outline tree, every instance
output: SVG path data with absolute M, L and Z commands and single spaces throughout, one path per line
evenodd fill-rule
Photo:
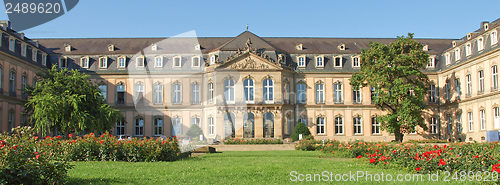
M 409 33 L 407 37 L 402 36 L 397 38 L 397 40 L 387 45 L 375 42 L 370 44 L 370 49 L 363 49 L 361 56 L 361 66 L 360 71 L 352 76 L 350 84 L 354 87 L 372 87 L 374 91 L 372 98 L 373 103 L 380 109 L 387 113 L 376 118 L 381 123 L 382 128 L 395 135 L 395 140 L 401 142 L 405 133 L 413 132 L 418 125 L 425 129 L 428 129 L 424 123 L 423 111 L 426 107 L 424 99 L 428 89 L 429 79 L 422 71 L 428 62 L 429 55 L 423 51 L 423 46 L 413 39 L 413 34 Z
M 295 127 L 294 128 L 291 137 L 293 142 L 299 140 L 299 134 L 302 134 L 303 137 L 308 136 L 312 135 L 311 134 L 309 130 L 305 124 L 299 121 Z
M 34 87 L 27 88 L 27 92 L 30 97 L 25 105 L 26 111 L 30 117 L 31 124 L 37 132 L 45 136 L 53 130 L 64 133 L 68 133 L 73 132 L 80 133 L 84 131 L 91 132 L 102 132 L 113 127 L 114 123 L 122 118 L 118 110 L 112 108 L 106 103 L 97 86 L 89 81 L 88 76 L 75 70 L 69 70 L 67 69 L 59 70 L 54 65 L 52 69 L 37 75 L 41 77 Z
M 190 128 L 188 130 L 186 134 L 188 136 L 191 138 L 195 139 L 201 137 L 199 136 L 203 134 L 203 133 L 200 127 L 196 124 L 192 124 Z

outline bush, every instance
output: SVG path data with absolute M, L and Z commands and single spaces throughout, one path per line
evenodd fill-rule
M 293 142 L 299 140 L 299 134 L 302 134 L 303 137 L 308 136 L 312 135 L 311 134 L 309 130 L 305 124 L 301 122 L 300 122 L 294 127 L 293 132 L 291 136 Z
M 192 124 L 190 128 L 188 130 L 186 134 L 189 137 L 193 139 L 199 139 L 200 135 L 204 134 L 203 133 L 200 127 L 196 124 Z
M 237 138 L 231 139 L 233 138 L 229 138 L 224 140 L 224 144 L 230 145 L 245 144 L 283 144 L 283 141 L 280 139 L 265 138 L 263 139 L 243 139 Z

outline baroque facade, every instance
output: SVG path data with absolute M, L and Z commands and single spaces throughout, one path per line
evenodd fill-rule
M 362 49 L 368 48 L 370 42 L 390 43 L 396 39 L 358 38 L 296 38 L 262 37 L 246 31 L 235 37 L 210 37 L 200 38 L 188 36 L 163 38 L 38 39 L 34 42 L 3 25 L 2 30 L 2 68 L 0 76 L 2 84 L 7 84 L 7 69 L 14 68 L 17 74 L 26 72 L 27 79 L 34 77 L 34 72 L 55 64 L 61 68 L 76 69 L 91 75 L 91 80 L 97 84 L 109 104 L 122 111 L 124 120 L 116 124 L 113 134 L 133 136 L 184 136 L 193 123 L 202 128 L 205 138 L 212 140 L 221 140 L 228 137 L 249 138 L 289 138 L 293 128 L 299 121 L 305 123 L 317 139 L 392 141 L 394 136 L 382 130 L 376 118 L 383 113 L 371 103 L 371 87 L 355 88 L 348 85 L 351 75 L 357 72 L 362 62 L 359 57 Z M 416 132 L 405 135 L 405 139 L 443 139 L 467 141 L 495 141 L 499 138 L 500 120 L 498 81 L 498 68 L 500 57 L 498 38 L 500 19 L 492 22 L 483 22 L 479 29 L 460 39 L 416 39 L 430 55 L 428 67 L 423 69 L 432 82 L 427 100 L 430 108 L 424 116 L 429 129 L 417 128 Z M 8 110 L 22 111 L 22 92 L 18 92 L 17 108 L 12 108 L 7 99 L 1 100 L 2 123 L 12 122 L 11 126 L 21 124 L 21 114 L 14 120 L 6 119 Z M 24 44 L 36 49 L 38 59 L 23 58 Z M 7 52 L 12 38 L 14 42 L 14 51 Z M 1 130 L 9 129 L 4 123 Z M 10 98 L 5 91 L 4 96 Z

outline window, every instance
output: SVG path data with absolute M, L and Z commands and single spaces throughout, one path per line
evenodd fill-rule
M 304 83 L 298 83 L 297 86 L 297 103 L 301 104 L 305 104 L 306 102 L 306 84 Z
M 126 66 L 126 57 L 118 57 L 118 68 L 125 68 Z
M 324 104 L 325 102 L 324 84 L 321 82 L 316 84 L 316 104 Z
M 135 104 L 142 103 L 143 103 L 144 91 L 145 90 L 143 82 L 137 82 L 135 85 L 134 102 Z
M 447 115 L 446 118 L 446 134 L 451 136 L 452 132 L 453 134 L 452 119 L 451 115 Z
M 463 127 L 462 128 L 461 114 L 457 114 L 456 117 L 456 123 L 457 131 L 458 133 L 462 133 Z
M 382 133 L 380 131 L 380 125 L 381 127 L 379 120 L 378 122 L 377 117 L 372 117 L 372 134 L 378 134 Z
M 107 57 L 100 57 L 99 60 L 99 68 L 107 68 Z
M 215 55 L 211 55 L 210 58 L 210 65 L 212 65 L 216 63 L 216 56 Z
M 142 57 L 137 57 L 136 60 L 136 67 L 144 67 L 145 65 L 145 61 L 144 56 L 140 56 Z
M 107 85 L 103 84 L 102 84 L 98 86 L 100 92 L 103 97 L 103 98 L 106 102 L 107 98 Z
M 483 37 L 479 37 L 481 38 L 478 38 L 477 43 L 478 47 L 478 51 L 480 51 L 484 49 L 484 41 Z
M 208 85 L 208 101 L 209 103 L 213 103 L 214 97 L 214 86 L 213 82 L 209 82 Z
M 451 88 L 449 83 L 447 82 L 446 81 L 445 88 L 445 99 L 447 102 L 451 101 Z
M 38 54 L 38 50 L 37 50 L 34 48 L 32 48 L 32 61 L 36 62 L 37 60 Z
M 434 68 L 435 66 L 435 56 L 430 56 L 429 58 L 429 62 L 427 66 L 427 68 Z
M 192 117 L 191 120 L 191 125 L 197 125 L 198 127 L 202 126 L 200 124 L 200 118 L 196 117 Z
M 154 84 L 153 89 L 153 103 L 156 104 L 163 104 L 163 85 L 160 83 L 158 82 Z
M 304 56 L 299 56 L 298 59 L 298 67 L 303 67 L 301 68 L 306 67 L 306 57 Z
M 124 85 L 120 83 L 116 86 L 117 92 L 117 99 L 116 103 L 117 105 L 121 105 L 125 104 L 125 85 Z
M 469 131 L 473 131 L 473 113 L 471 112 L 469 112 L 467 113 L 468 117 L 468 121 Z
M 15 84 L 16 79 L 16 75 L 15 71 L 11 70 L 9 74 L 9 88 L 10 96 L 16 96 L 16 86 L 15 88 L 16 82 Z
M 324 67 L 324 60 L 323 56 L 320 56 L 316 57 L 316 67 Z
M 177 56 L 173 58 L 173 67 L 181 67 L 182 65 L 182 58 L 179 56 Z
M 467 43 L 466 46 L 466 52 L 465 50 L 466 56 L 470 56 L 472 53 L 472 47 L 471 43 Z
M 158 48 L 157 44 L 152 44 L 151 47 L 152 52 L 153 51 L 157 51 L 158 49 Z
M 8 131 L 10 132 L 15 125 L 15 114 L 14 110 L 9 110 L 8 115 Z
M 334 67 L 342 67 L 342 56 L 337 56 L 335 57 L 334 58 Z
M 357 57 L 353 57 L 352 60 L 353 61 L 352 66 L 355 67 L 360 67 L 360 58 L 356 56 Z
M 71 45 L 66 45 L 65 48 L 66 53 L 67 52 L 71 52 L 72 48 Z
M 0 95 L 2 93 L 3 89 L 3 68 L 0 64 Z M 35 84 L 34 83 L 33 87 L 37 86 Z
M 235 100 L 234 95 L 235 90 L 234 87 L 234 80 L 230 79 L 226 79 L 224 82 L 224 99 L 226 103 L 234 103 Z
M 490 35 L 491 37 L 491 45 L 494 45 L 498 43 L 498 36 L 497 31 L 492 31 Z
M 320 134 L 325 134 L 325 118 L 323 117 L 318 117 L 317 120 L 317 124 L 316 126 L 318 136 Z
M 254 102 L 254 80 L 249 78 L 248 78 L 244 80 L 244 96 L 245 100 L 247 103 L 251 103 Z
M 144 118 L 140 117 L 138 117 L 137 119 L 136 117 L 135 124 L 135 136 L 143 136 L 144 134 Z
M 353 124 L 354 130 L 354 134 L 362 134 L 362 118 L 358 116 L 357 116 L 353 118 Z
M 286 123 L 284 125 L 284 129 L 283 127 L 284 133 L 284 135 L 289 136 L 291 132 L 291 127 L 293 122 L 292 117 L 290 113 L 289 113 L 285 115 L 286 119 Z
M 172 85 L 172 104 L 181 104 L 182 100 L 182 85 L 178 82 L 177 82 Z
M 42 65 L 45 66 L 46 66 L 47 59 L 47 55 L 45 54 L 43 54 L 42 57 Z
M 486 130 L 486 123 L 485 110 L 483 109 L 484 110 L 480 110 L 480 124 L 481 130 Z
M 298 123 L 301 123 L 307 126 L 307 118 L 305 116 L 301 116 L 298 120 Z
M 156 136 L 162 136 L 163 134 L 164 126 L 163 122 L 163 118 L 157 117 L 155 119 L 154 117 L 153 128 L 153 135 Z
M 270 112 L 266 112 L 264 115 L 264 120 L 263 118 L 264 123 L 263 128 L 264 126 L 264 138 L 273 138 L 274 136 L 274 115 Z
M 124 120 L 121 120 L 115 123 L 115 135 L 119 136 L 121 135 L 125 135 L 125 124 Z
M 21 95 L 23 99 L 27 99 L 26 89 L 27 85 L 27 79 L 26 74 L 23 74 L 21 77 Z
M 338 82 L 334 83 L 334 99 L 335 103 L 343 103 L 343 95 L 342 84 L 341 82 Z
M 459 78 L 456 78 L 455 81 L 455 89 L 457 93 L 457 99 L 460 100 L 461 92 L 461 83 Z
M 467 86 L 466 91 L 467 89 L 467 94 L 465 95 L 470 96 L 472 95 L 472 79 L 470 74 L 468 75 L 466 75 L 466 82 Z
M 10 38 L 9 41 L 9 50 L 13 52 L 15 52 L 15 39 Z
M 200 85 L 197 83 L 193 83 L 191 86 L 191 103 L 194 104 L 200 104 Z
M 196 56 L 192 57 L 192 67 L 200 67 L 201 66 L 200 63 L 200 57 L 199 56 Z
M 179 117 L 175 117 L 173 118 L 172 119 L 172 135 L 175 136 L 182 136 L 182 119 Z
M 263 84 L 264 94 L 263 93 L 264 99 L 264 103 L 273 103 L 274 99 L 274 91 L 273 80 L 269 78 L 265 79 Z
M 499 129 L 500 127 L 500 109 L 499 107 L 495 107 L 493 108 L 494 118 L 494 129 Z
M 21 44 L 21 55 L 24 57 L 28 56 L 27 55 L 27 45 L 25 44 Z
M 287 80 L 285 83 L 284 81 L 284 102 L 288 104 L 289 102 L 290 104 L 290 84 Z
M 225 138 L 230 137 L 234 137 L 235 135 L 235 117 L 233 113 L 227 112 L 225 113 L 224 114 L 224 136 Z
M 430 122 L 430 127 L 429 127 L 431 135 L 432 134 L 437 134 L 438 132 L 438 122 L 437 118 L 433 117 L 431 117 Z
M 158 68 L 164 67 L 163 66 L 163 57 L 161 56 L 156 56 L 155 59 L 155 65 L 154 66 Z
M 491 69 L 492 69 L 492 88 L 493 90 L 497 90 L 498 88 L 498 72 L 497 65 L 493 65 Z
M 84 57 L 80 59 L 80 64 L 82 68 L 89 68 L 89 58 L 88 57 Z
M 460 48 L 456 48 L 454 54 L 455 52 L 455 61 L 461 60 L 460 59 L 461 57 L 460 52 Z
M 376 99 L 380 96 L 379 95 L 375 88 L 376 87 L 370 87 L 370 93 L 371 103 L 374 104 Z M 410 91 L 412 92 L 411 89 Z
M 353 87 L 353 103 L 356 104 L 360 104 L 362 102 L 361 99 L 361 87 L 355 88 L 357 87 Z
M 61 57 L 59 60 L 59 64 L 60 68 L 66 68 L 67 66 L 67 58 L 65 57 Z
M 208 120 L 208 131 L 209 135 L 214 135 L 215 133 L 215 126 L 214 119 L 213 117 L 209 117 Z
M 336 117 L 335 118 L 335 134 L 340 135 L 344 134 L 343 118 L 343 117 L 338 116 Z
M 479 80 L 479 92 L 484 92 L 484 72 L 485 71 L 481 70 L 478 72 Z
M 446 65 L 450 65 L 451 64 L 450 53 L 446 53 L 445 56 L 445 63 Z

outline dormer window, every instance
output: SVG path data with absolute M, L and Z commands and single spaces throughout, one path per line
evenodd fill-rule
M 80 64 L 82 68 L 89 68 L 89 57 L 84 57 L 80 59 Z
M 214 65 L 216 61 L 216 55 L 211 55 L 210 58 L 210 65 Z
M 485 38 L 482 37 L 478 38 L 477 43 L 478 51 L 482 51 L 484 48 L 484 39 Z
M 60 68 L 64 69 L 65 68 L 67 67 L 67 58 L 65 57 L 61 57 L 59 60 L 59 64 Z
M 102 68 L 107 68 L 107 59 L 109 59 L 105 56 L 106 57 L 100 57 L 99 60 L 99 68 L 104 69 Z
M 296 46 L 296 50 L 303 50 L 303 44 L 297 44 Z
M 120 57 L 118 57 L 118 68 L 125 68 L 126 66 L 126 57 L 122 56 Z
M 144 56 L 139 56 L 141 57 L 137 57 L 136 60 L 136 66 L 139 67 L 144 67 L 145 65 Z
M 47 62 L 47 54 L 42 54 L 42 65 L 45 66 L 46 66 Z
M 352 58 L 352 67 L 356 67 L 354 68 L 359 67 L 360 67 L 360 60 L 359 56 L 355 56 L 353 57 Z
M 108 46 L 108 51 L 115 51 L 115 46 L 111 44 L 111 45 Z
M 429 58 L 429 62 L 427 66 L 427 68 L 435 68 L 435 56 L 430 56 Z
M 489 23 L 484 23 L 483 26 L 484 30 L 487 31 L 489 30 Z
M 455 56 L 455 61 L 461 60 L 460 59 L 461 57 L 460 48 L 456 48 L 454 52 Z
M 471 43 L 467 43 L 466 46 L 466 52 L 465 50 L 466 56 L 470 56 L 472 52 L 472 44 Z
M 316 67 L 324 67 L 324 57 L 323 56 L 320 56 L 316 57 Z
M 155 59 L 155 65 L 154 66 L 158 68 L 164 67 L 163 66 L 163 57 L 161 56 L 156 56 Z
M 151 47 L 152 51 L 157 51 L 158 48 L 156 44 L 153 44 Z
M 13 52 L 15 52 L 15 39 L 11 38 L 9 40 L 9 50 Z
M 302 68 L 306 67 L 306 57 L 304 56 L 298 56 L 297 59 L 298 60 L 297 65 L 298 67 Z
M 334 67 L 340 67 L 341 69 L 342 65 L 342 56 L 335 56 L 334 59 Z
M 32 61 L 36 62 L 37 61 L 38 51 L 37 49 L 33 48 L 32 49 Z
M 345 44 L 340 44 L 339 46 L 338 44 L 338 49 L 342 51 L 346 51 L 344 50 L 346 49 Z
M 470 33 L 468 33 L 467 36 L 467 40 L 470 40 L 472 38 L 472 34 Z
M 70 45 L 66 45 L 65 48 L 66 53 L 67 52 L 71 52 L 72 48 L 72 46 Z
M 201 48 L 200 44 L 196 44 L 195 46 L 195 50 L 201 50 Z
M 21 55 L 24 57 L 28 56 L 27 55 L 27 45 L 25 44 L 21 44 Z
M 423 51 L 428 51 L 428 45 L 424 45 L 423 47 Z
M 496 29 L 494 32 L 493 30 L 490 34 L 491 38 L 491 45 L 494 45 L 498 43 L 498 35 Z
M 202 57 L 198 56 L 193 56 L 192 59 L 192 67 L 200 67 L 201 65 L 201 63 L 200 60 L 201 62 L 200 58 Z
M 452 41 L 452 47 L 456 47 L 456 41 Z
M 445 53 L 445 63 L 446 65 L 450 65 L 451 64 L 451 60 L 450 53 Z
M 181 56 L 177 56 L 173 58 L 173 67 L 181 67 L 182 63 L 182 59 Z

